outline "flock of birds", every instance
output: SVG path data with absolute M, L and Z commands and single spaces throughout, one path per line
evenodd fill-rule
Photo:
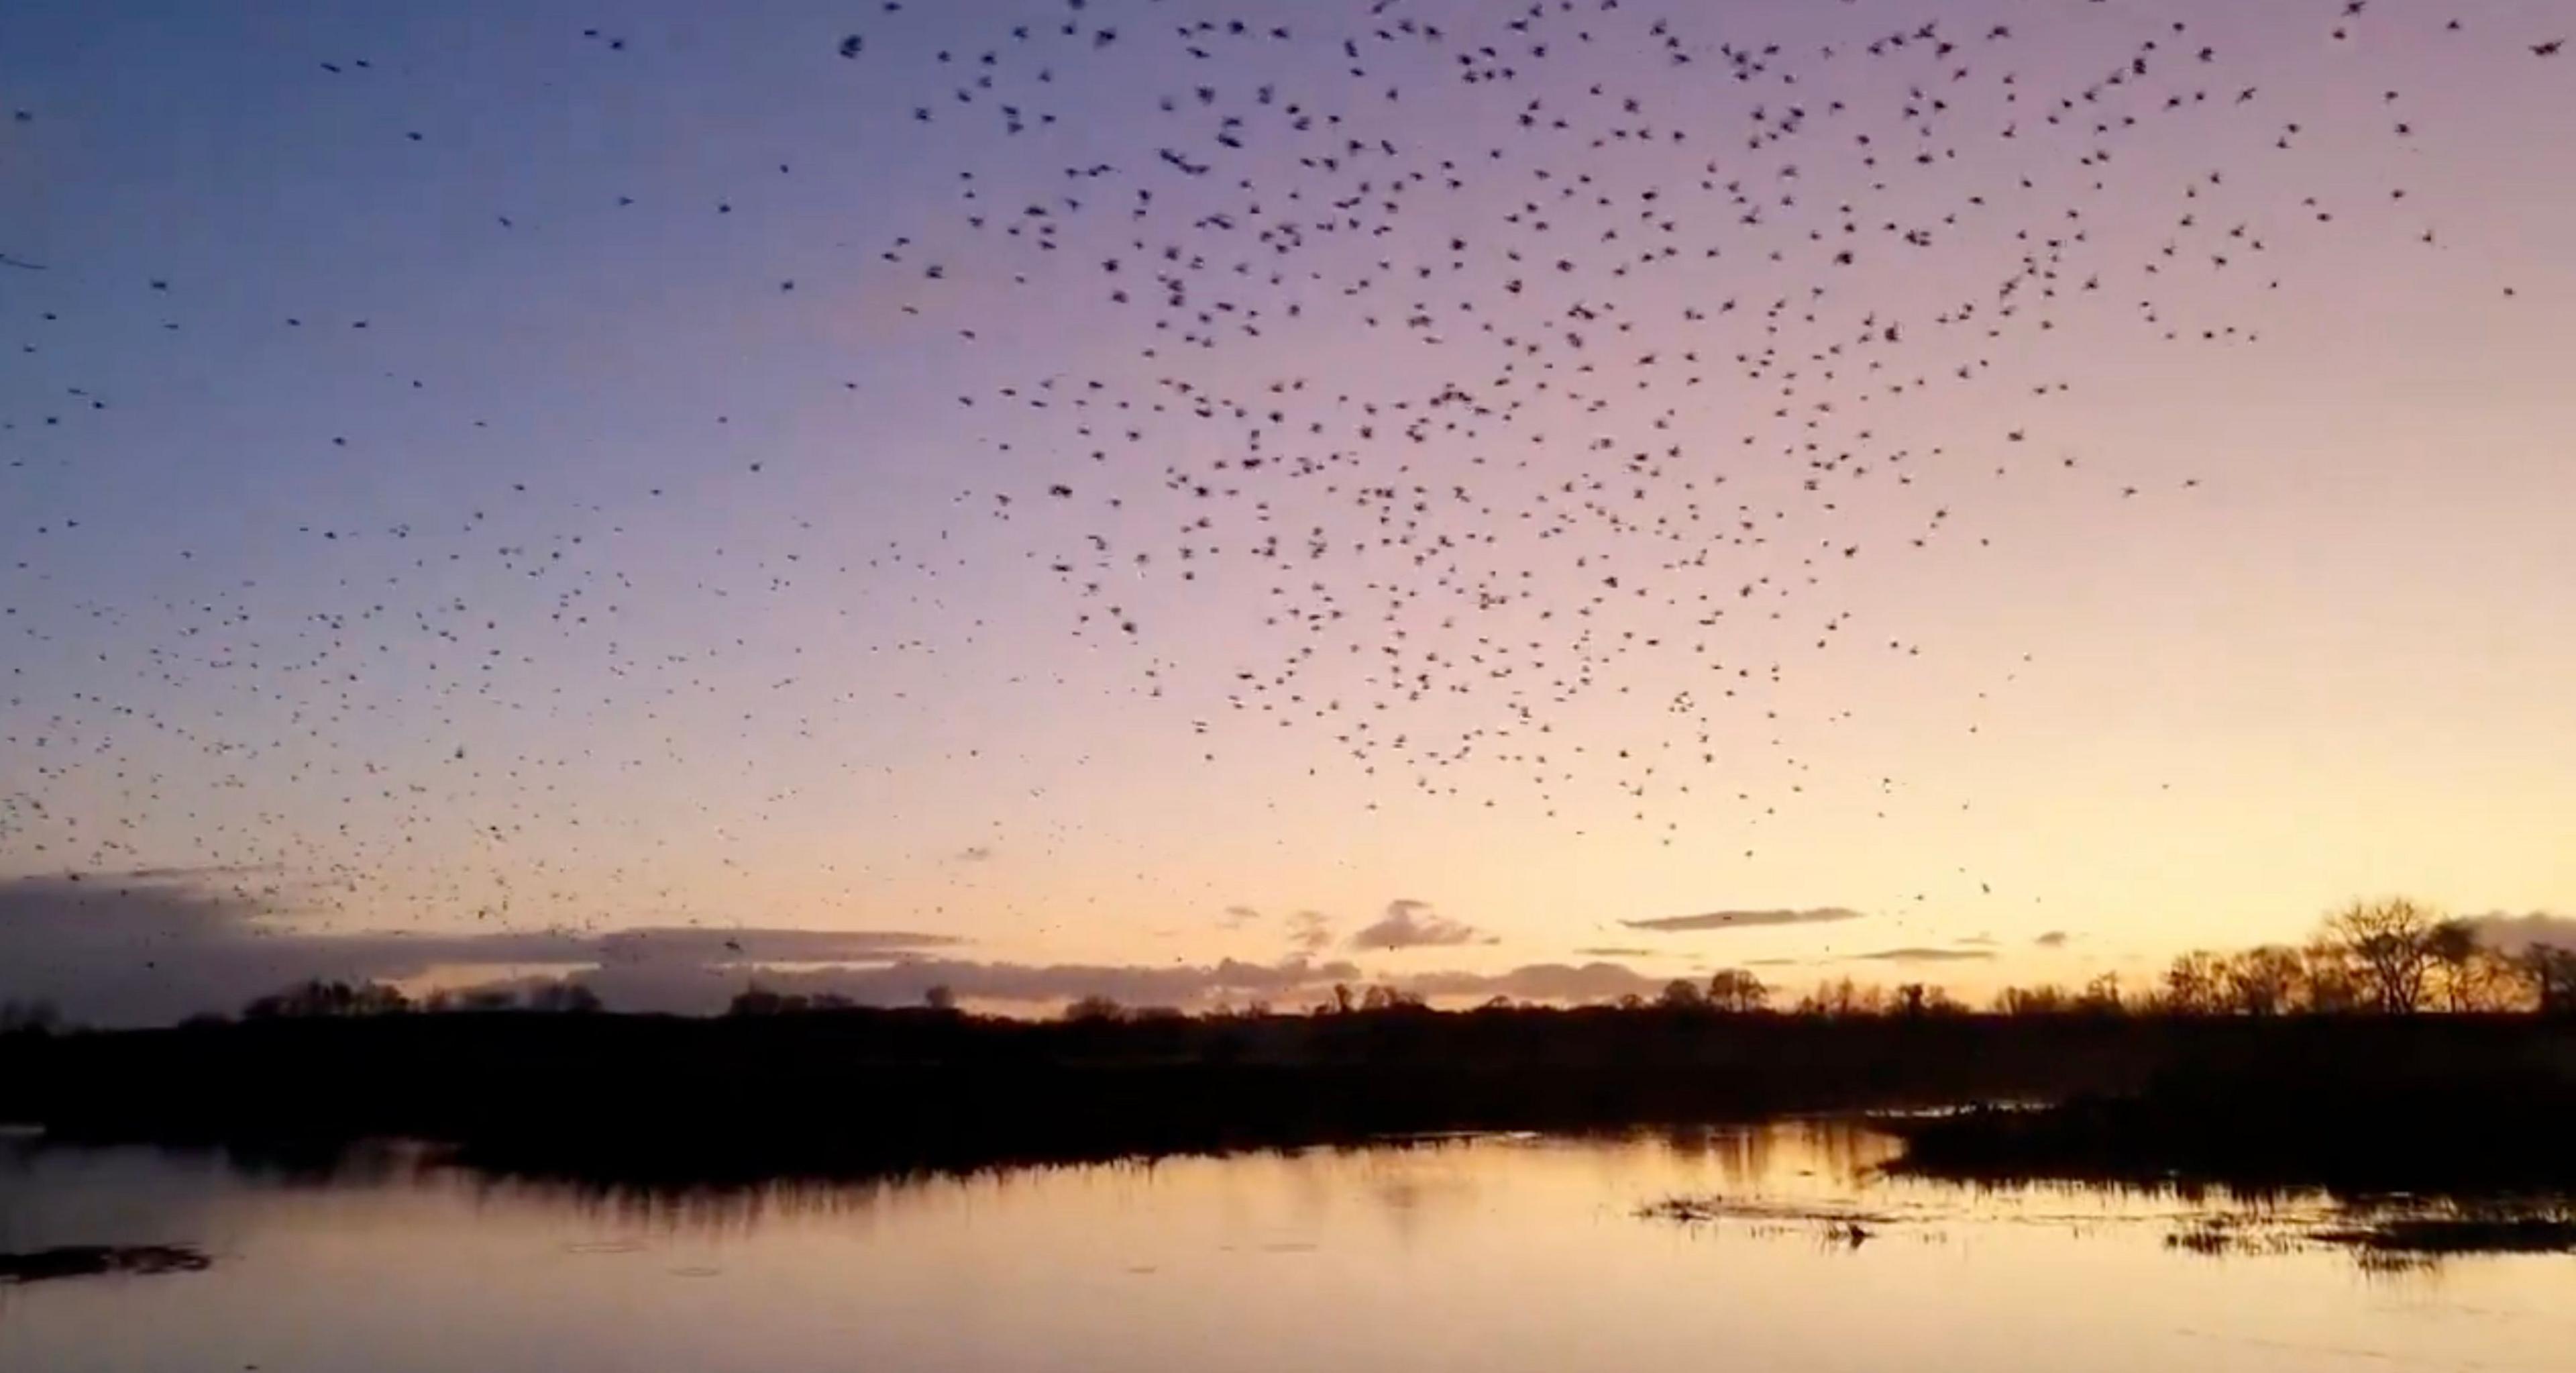
M 552 920 L 597 904 L 569 856 L 584 810 L 648 767 L 715 770 L 744 733 L 781 730 L 817 752 L 884 703 L 760 637 L 755 598 L 821 596 L 881 654 L 933 658 L 980 631 L 960 573 L 1048 616 L 1221 767 L 1233 741 L 1280 736 L 1310 769 L 1346 769 L 1370 809 L 1392 788 L 1470 808 L 1530 806 L 1571 826 L 1611 813 L 1667 842 L 1734 850 L 1815 778 L 1811 727 L 1833 723 L 1836 676 L 1902 672 L 1928 645 L 1852 608 L 1853 580 L 1988 544 L 1987 507 L 2021 482 L 2099 502 L 2101 519 L 2198 500 L 2224 473 L 2097 471 L 2047 423 L 2086 341 L 2128 336 L 2185 349 L 2257 345 L 2265 297 L 2324 239 L 2359 233 L 2441 247 L 2441 207 L 2406 206 L 2405 153 L 2426 119 L 2402 89 L 2369 93 L 2387 172 L 2373 205 L 2302 181 L 2322 115 L 2277 107 L 2270 80 L 2169 5 L 2031 4 L 2029 21 L 1960 26 L 1926 3 L 1914 19 L 1811 44 L 1712 37 L 1725 15 L 1621 0 L 1193 5 L 1173 0 L 993 4 L 990 36 L 959 44 L 948 4 L 872 0 L 843 33 L 812 36 L 813 58 L 887 92 L 879 136 L 957 160 L 948 203 L 849 254 L 923 348 L 961 357 L 947 449 L 924 460 L 956 489 L 907 536 L 855 552 L 818 510 L 698 549 L 635 553 L 616 537 L 630 513 L 681 493 L 606 475 L 550 513 L 515 479 L 433 519 L 372 525 L 331 507 L 288 512 L 293 539 L 347 550 L 347 574 L 281 621 L 274 589 L 190 577 L 195 548 L 130 550 L 177 565 L 151 604 L 96 602 L 55 554 L 114 518 L 46 499 L 65 440 L 113 400 L 49 369 L 48 335 L 79 302 L 38 287 L 79 264 L 0 254 L 0 325 L 13 356 L 0 454 L 0 860 L 15 869 L 114 872 L 158 859 L 148 835 L 186 832 L 206 870 L 303 877 L 362 903 L 369 875 L 418 853 L 479 853 L 488 914 Z M 2562 42 L 2384 0 L 2298 0 L 2329 47 L 2385 26 L 2392 41 L 2502 44 L 2549 62 Z M 651 605 L 663 563 L 706 569 L 685 594 L 725 602 L 721 635 L 684 642 Z M 358 338 L 404 325 L 287 307 L 274 327 Z M 172 334 L 193 327 L 185 281 L 83 284 L 148 294 Z M 699 846 L 762 815 L 705 814 L 649 842 Z M 593 27 L 564 41 L 618 61 L 653 39 Z M 754 215 L 750 202 L 670 209 L 638 186 L 618 212 Z M 399 58 L 313 58 L 317 79 L 359 80 Z M 773 481 L 775 457 L 752 454 L 707 483 Z M 827 283 L 771 271 L 762 292 L 802 300 Z M 454 443 L 496 441 L 485 418 L 455 416 Z M 330 434 L 331 460 L 364 465 L 363 438 Z M 490 233 L 530 231 L 526 211 L 496 207 Z M 782 781 L 762 810 L 809 802 Z

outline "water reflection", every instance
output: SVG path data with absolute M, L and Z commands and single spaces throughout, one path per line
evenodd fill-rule
M 1765 1368 L 2308 1368 L 2357 1350 L 2396 1365 L 2552 1368 L 2576 1341 L 2576 1260 L 2524 1252 L 2424 1269 L 2428 1254 L 2310 1240 L 2356 1219 L 2326 1198 L 2043 1187 L 1975 1189 L 1883 1175 L 1895 1143 L 1848 1120 L 1577 1137 L 1492 1136 L 1142 1162 L 759 1185 L 637 1188 L 482 1174 L 423 1149 L 383 1145 L 333 1160 L 250 1152 L 0 1147 L 0 1250 L 101 1243 L 193 1245 L 215 1261 L 205 1273 L 96 1278 L 0 1291 L 0 1367 L 278 1370 L 945 1367 L 975 1373 L 1067 1368 L 1549 1368 L 1606 1364 L 1651 1373 L 1723 1362 Z M 1650 1213 L 1680 1198 L 1706 1208 L 1674 1219 Z

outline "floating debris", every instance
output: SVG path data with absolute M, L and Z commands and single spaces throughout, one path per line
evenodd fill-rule
M 0 1284 L 17 1284 L 124 1273 L 145 1275 L 201 1271 L 211 1266 L 212 1260 L 192 1247 L 172 1245 L 144 1245 L 140 1246 L 66 1246 L 21 1253 L 0 1253 Z

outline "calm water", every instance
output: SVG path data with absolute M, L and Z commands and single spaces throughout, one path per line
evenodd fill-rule
M 65 1280 L 0 1289 L 0 1370 L 224 1370 L 505 1370 L 1193 1370 L 1909 1370 L 2555 1369 L 2576 1369 L 2576 1257 L 2495 1255 L 2396 1268 L 2297 1240 L 2317 1206 L 2272 1207 L 2259 1251 L 2210 1256 L 2168 1243 L 2208 1209 L 2244 1204 L 2047 1190 L 1998 1195 L 1869 1177 L 1886 1144 L 1842 1123 L 1798 1123 L 1607 1140 L 1484 1138 L 1405 1147 L 1015 1172 L 957 1180 L 674 1198 L 617 1197 L 488 1180 L 395 1159 L 326 1180 L 242 1173 L 218 1158 L 143 1150 L 0 1152 L 0 1251 L 79 1243 L 193 1243 L 216 1257 L 205 1273 Z M 1690 1224 L 1638 1214 L 1675 1194 L 1719 1198 L 1717 1218 Z

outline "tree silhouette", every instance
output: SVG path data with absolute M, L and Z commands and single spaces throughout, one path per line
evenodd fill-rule
M 2300 991 L 2302 967 L 2297 951 L 2281 946 L 2269 945 L 2234 953 L 2225 960 L 2223 975 L 2226 1006 L 2235 1013 L 2254 1016 L 2279 1015 L 2293 1008 Z
M 1769 1002 L 1772 990 L 1748 969 L 1721 969 L 1711 976 L 1708 992 L 1709 1000 L 1713 1008 L 1730 1013 L 1747 1013 L 1763 1010 Z
M 2214 1014 L 2228 1007 L 2228 960 L 2206 951 L 2193 951 L 2176 957 L 2165 972 L 2161 991 L 2157 998 L 2157 1008 L 2169 1014 L 2192 1015 Z
M 245 1019 L 344 1017 L 394 1014 L 412 1010 L 410 1000 L 397 988 L 374 982 L 355 984 L 317 979 L 256 999 L 244 1009 Z
M 2423 1008 L 2427 983 L 2435 962 L 2434 940 L 2437 923 L 2431 911 L 2404 897 L 2371 902 L 2355 902 L 2328 918 L 2326 937 L 2340 945 L 2359 975 L 2362 991 L 2378 1011 L 2387 1014 L 2409 1014 Z
M 529 1010 L 552 1013 L 595 1013 L 602 1009 L 601 1000 L 591 988 L 580 983 L 569 981 L 558 981 L 541 985 L 529 991 L 525 1004 Z
M 2576 1016 L 2576 950 L 2536 943 L 2512 959 L 2512 965 L 2528 984 L 2537 1013 L 2553 1016 Z
M 1124 1011 L 1120 1003 L 1110 997 L 1094 994 L 1076 999 L 1065 1007 L 1064 1020 L 1075 1023 L 1102 1023 L 1115 1022 L 1124 1018 Z
M 0 1003 L 0 1035 L 23 1034 L 33 1036 L 49 1035 L 59 1026 L 60 1014 L 51 1003 L 39 1000 L 30 1002 L 9 1001 Z

